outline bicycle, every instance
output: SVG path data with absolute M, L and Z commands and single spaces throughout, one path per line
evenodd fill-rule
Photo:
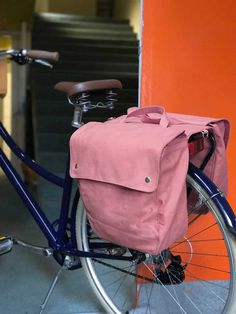
M 191 191 L 191 199 L 188 210 L 189 216 L 189 227 L 187 235 L 162 252 L 154 256 L 116 245 L 98 238 L 91 228 L 86 216 L 86 210 L 80 197 L 78 188 L 73 198 L 71 194 L 72 188 L 72 180 L 69 175 L 69 154 L 64 178 L 59 177 L 42 167 L 24 153 L 15 143 L 0 122 L 0 135 L 17 157 L 40 176 L 52 183 L 62 188 L 62 198 L 59 218 L 51 224 L 46 216 L 2 150 L 0 148 L 0 165 L 10 182 L 14 187 L 37 223 L 48 242 L 48 247 L 40 247 L 6 236 L 0 237 L 0 255 L 11 252 L 13 245 L 22 246 L 42 255 L 54 258 L 61 268 L 56 276 L 40 309 L 40 313 L 44 313 L 49 298 L 63 269 L 75 270 L 83 267 L 93 290 L 107 313 L 117 314 L 124 313 L 192 313 L 236 313 L 236 281 L 235 277 L 236 257 L 236 223 L 234 213 L 219 189 L 201 172 L 214 152 L 214 138 L 205 139 L 201 133 L 195 135 L 190 138 L 190 142 L 195 142 L 209 140 L 212 148 L 199 169 L 190 163 L 186 181 L 188 196 Z M 71 82 L 58 83 L 56 87 L 67 94 L 69 102 L 74 106 L 74 115 L 72 123 L 72 132 L 81 127 L 83 113 L 98 106 L 107 108 L 111 108 L 116 100 L 114 90 L 121 88 L 121 83 L 116 80 L 104 80 L 79 83 Z M 0 51 L 0 57 L 3 56 L 20 64 L 37 63 L 50 67 L 48 60 L 54 61 L 58 60 L 58 54 L 40 51 L 14 50 Z M 93 93 L 103 94 L 106 101 L 93 104 L 89 99 Z M 211 301 L 210 307 L 205 300 Z

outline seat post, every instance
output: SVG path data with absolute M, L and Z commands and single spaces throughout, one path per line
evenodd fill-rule
M 74 112 L 73 119 L 71 125 L 76 128 L 80 128 L 82 125 L 82 118 L 83 112 L 81 108 L 80 107 L 80 106 L 73 104 L 74 108 Z

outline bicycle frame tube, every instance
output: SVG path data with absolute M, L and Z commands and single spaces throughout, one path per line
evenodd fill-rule
M 64 179 L 61 178 L 48 171 L 42 167 L 24 153 L 19 147 L 13 140 L 0 121 L 0 135 L 14 153 L 18 158 L 19 158 L 32 169 L 41 176 L 45 178 L 47 180 L 61 187 L 64 187 Z
M 32 196 L 29 192 L 26 186 L 2 150 L 1 148 L 0 151 L 0 165 L 9 180 L 14 187 L 32 215 L 42 231 L 50 243 L 55 245 L 56 241 L 56 234 L 53 228 L 45 215 L 41 210 L 39 206 Z
M 204 173 L 192 164 L 190 162 L 188 172 L 192 178 L 194 178 L 201 187 L 205 190 L 206 190 L 210 197 L 216 204 L 220 211 L 222 218 L 223 218 L 227 228 L 235 237 L 236 235 L 236 219 L 233 211 L 223 194 L 214 184 L 208 177 L 204 175 Z
M 58 232 L 56 232 L 53 226 L 49 221 L 44 213 L 29 191 L 19 175 L 9 160 L 0 148 L 0 166 L 3 170 L 9 180 L 14 187 L 39 226 L 45 236 L 48 240 L 51 246 L 58 250 L 63 246 L 63 241 L 65 237 L 66 229 L 68 220 L 69 206 L 71 192 L 72 180 L 69 175 L 69 157 L 65 177 L 66 178 L 61 178 L 48 171 L 39 165 L 22 151 L 13 140 L 0 121 L 0 135 L 10 148 L 13 153 L 33 170 L 51 183 L 63 188 L 63 193 Z
M 65 182 L 63 191 L 63 195 L 61 204 L 61 208 L 59 222 L 58 231 L 58 235 L 57 244 L 60 245 L 58 246 L 63 245 L 65 232 L 66 232 L 67 224 L 67 219 L 69 215 L 69 210 L 71 195 L 72 183 L 72 179 L 69 175 L 69 165 L 70 167 L 69 159 L 69 155 L 68 158 L 66 169 Z

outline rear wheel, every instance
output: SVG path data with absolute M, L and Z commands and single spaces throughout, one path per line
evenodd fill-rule
M 86 212 L 82 201 L 79 202 L 76 221 L 78 249 L 90 252 L 98 252 L 109 255 L 116 255 L 131 260 L 124 260 L 88 258 L 81 258 L 81 262 L 93 289 L 107 313 L 117 314 L 122 313 L 227 313 L 235 313 L 236 305 L 236 294 L 235 269 L 236 253 L 235 240 L 227 229 L 217 207 L 207 193 L 189 175 L 187 179 L 188 193 L 188 214 L 189 226 L 188 231 L 184 238 L 179 240 L 166 250 L 157 255 L 150 255 L 141 253 L 124 248 L 115 247 L 98 238 L 92 231 L 86 217 Z

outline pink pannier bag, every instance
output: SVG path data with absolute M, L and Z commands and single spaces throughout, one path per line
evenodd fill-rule
M 71 157 L 71 164 L 70 173 L 73 178 L 78 178 L 81 196 L 85 205 L 90 223 L 95 232 L 102 238 L 123 246 L 152 254 L 159 253 L 185 234 L 187 227 L 186 188 L 185 182 L 188 166 L 188 149 L 187 138 L 184 133 L 184 129 L 168 127 L 168 122 L 165 112 L 162 108 L 156 107 L 150 109 L 158 116 L 151 120 L 147 115 L 150 108 L 145 108 L 133 111 L 127 115 L 104 123 L 92 122 L 85 125 L 73 134 L 70 141 Z
M 226 148 L 228 143 L 230 130 L 230 122 L 226 119 L 221 119 L 206 117 L 187 115 L 172 113 L 165 113 L 168 121 L 168 126 L 177 128 L 184 129 L 186 135 L 188 139 L 193 135 L 197 133 L 202 132 L 207 139 L 210 131 L 214 135 L 215 141 L 215 151 L 213 155 L 209 161 L 204 169 L 204 173 L 210 178 L 223 193 L 227 196 L 228 192 L 228 174 L 226 152 Z M 204 159 L 209 150 L 209 142 L 205 140 L 204 146 L 204 150 L 193 156 L 189 158 L 190 162 L 199 167 Z M 156 114 L 153 109 L 158 107 L 147 107 L 148 109 L 145 119 L 149 119 L 155 121 L 155 118 L 158 118 L 157 112 Z M 135 107 L 129 109 L 129 112 L 141 110 Z M 116 119 L 117 120 L 124 121 L 125 115 Z
M 226 149 L 229 137 L 230 125 L 228 120 L 224 119 L 220 119 L 205 117 L 187 115 L 168 113 L 167 116 L 169 121 L 169 125 L 185 129 L 185 132 L 188 138 L 192 135 L 199 132 L 203 132 L 207 138 L 208 132 L 212 132 L 214 136 L 215 140 L 215 151 L 213 155 L 207 164 L 204 172 L 216 185 L 226 196 L 228 192 L 228 175 L 226 153 Z M 205 149 L 201 152 L 190 158 L 190 162 L 199 167 L 203 160 L 209 150 L 209 142 L 205 141 Z
M 92 122 L 85 125 L 73 134 L 70 141 L 71 161 L 70 173 L 73 178 L 78 178 L 81 196 L 85 205 L 90 223 L 95 232 L 102 238 L 117 244 L 151 254 L 157 254 L 168 247 L 185 234 L 187 227 L 187 220 L 186 177 L 189 160 L 188 139 L 192 134 L 200 132 L 213 132 L 216 138 L 217 149 L 206 167 L 206 172 L 223 191 L 227 192 L 227 172 L 225 154 L 225 148 L 228 140 L 229 128 L 228 122 L 224 120 L 166 113 L 162 107 L 146 107 L 141 109 L 130 108 L 128 114 L 104 123 Z M 206 149 L 190 159 L 196 165 L 200 165 L 208 150 L 207 145 Z M 226 179 L 222 181 L 222 175 Z

